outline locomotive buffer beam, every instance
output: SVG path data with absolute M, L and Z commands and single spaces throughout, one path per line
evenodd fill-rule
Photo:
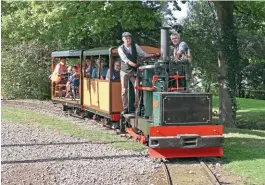
M 199 148 L 214 147 L 218 147 L 223 146 L 224 141 L 224 137 L 222 136 L 212 135 L 214 136 L 200 136 L 196 134 L 185 134 L 181 135 L 164 137 L 150 137 L 149 140 L 149 147 L 152 148 Z

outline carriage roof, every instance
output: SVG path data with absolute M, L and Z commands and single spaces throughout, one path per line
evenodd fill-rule
M 84 51 L 84 56 L 89 56 L 104 55 L 109 55 L 110 53 L 110 49 L 112 48 L 108 47 L 101 47 L 99 48 L 95 48 Z
M 95 48 L 87 50 L 76 50 L 60 51 L 56 51 L 52 52 L 52 57 L 58 58 L 61 57 L 73 58 L 77 58 L 81 57 L 83 51 L 83 55 L 86 56 L 94 56 L 103 55 L 107 55 L 111 54 L 113 56 L 118 56 L 118 47 L 101 47 L 99 48 Z M 160 49 L 155 47 L 148 46 L 142 45 L 139 46 L 146 52 L 149 53 L 155 53 L 160 52 Z
M 52 57 L 56 57 L 54 58 L 60 57 L 75 58 L 80 58 L 82 54 L 82 50 L 70 50 L 68 51 L 58 51 L 52 52 Z

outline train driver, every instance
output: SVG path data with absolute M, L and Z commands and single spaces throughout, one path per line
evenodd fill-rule
M 148 54 L 143 51 L 137 44 L 132 44 L 132 35 L 128 32 L 124 32 L 122 35 L 122 39 L 124 43 L 120 46 L 118 48 L 118 52 L 121 59 L 121 69 L 120 74 L 121 82 L 122 94 L 123 112 L 124 114 L 128 113 L 128 81 L 130 80 L 134 87 L 136 86 L 135 81 L 136 83 L 136 77 L 135 77 L 139 64 L 137 64 L 137 55 L 144 57 L 147 57 L 158 56 L 158 54 Z M 135 97 L 135 106 L 136 106 L 138 102 L 138 98 L 136 95 Z M 136 89 L 135 92 L 136 94 Z

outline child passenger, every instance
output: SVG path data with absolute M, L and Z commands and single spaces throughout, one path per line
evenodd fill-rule
M 80 86 L 79 85 L 79 75 L 78 77 L 79 73 L 77 71 L 77 67 L 75 66 L 67 69 L 69 70 L 68 73 L 71 69 L 71 72 L 69 76 L 68 81 L 66 85 L 67 89 L 67 94 L 66 96 L 67 98 L 73 96 L 75 97 L 76 95 L 76 87 Z

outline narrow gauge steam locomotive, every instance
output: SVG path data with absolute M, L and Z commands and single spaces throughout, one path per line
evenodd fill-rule
M 52 101 L 63 105 L 63 111 L 69 111 L 83 118 L 88 117 L 92 114 L 94 119 L 99 118 L 103 118 L 105 124 L 116 124 L 121 132 L 125 132 L 143 144 L 149 146 L 149 153 L 151 158 L 169 158 L 192 157 L 223 156 L 223 125 L 212 124 L 212 95 L 207 93 L 191 93 L 187 84 L 189 62 L 176 62 L 170 59 L 169 52 L 169 28 L 161 28 L 161 49 L 147 46 L 140 46 L 146 53 L 161 53 L 161 58 L 152 58 L 140 61 L 142 65 L 139 67 L 136 79 L 138 84 L 136 88 L 139 101 L 137 107 L 134 107 L 134 88 L 130 82 L 129 88 L 129 114 L 122 114 L 121 86 L 120 81 L 117 81 L 100 79 L 100 65 L 97 79 L 93 79 L 85 74 L 83 70 L 84 65 L 83 61 L 87 59 L 103 58 L 108 59 L 109 68 L 111 77 L 114 61 L 119 57 L 117 47 L 111 48 L 97 48 L 88 50 L 72 51 L 57 51 L 52 53 L 52 71 L 54 70 L 55 60 L 59 58 L 77 59 L 81 69 L 79 78 L 80 84 L 77 89 L 78 93 L 78 97 L 72 98 L 65 98 L 65 84 L 52 82 Z

